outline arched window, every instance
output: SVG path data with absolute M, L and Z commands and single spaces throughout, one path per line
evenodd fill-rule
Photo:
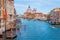
M 12 19 L 12 14 L 8 15 L 10 16 L 10 19 Z

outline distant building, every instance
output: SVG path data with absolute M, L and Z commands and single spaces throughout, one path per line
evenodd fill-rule
M 55 24 L 60 24 L 60 8 L 56 8 L 52 10 L 51 9 L 50 16 L 50 23 Z
M 28 8 L 26 12 L 24 13 L 24 17 L 27 18 L 28 18 L 28 17 L 32 19 L 33 18 L 35 13 L 35 8 L 33 11 L 30 7 L 29 5 Z
M 32 10 L 30 7 L 29 5 L 27 10 L 24 14 L 24 18 L 28 18 L 35 19 L 43 20 L 47 20 L 47 14 L 44 14 L 40 12 L 37 12 L 35 8 Z
M 43 20 L 47 20 L 47 16 L 49 15 L 37 12 L 35 15 L 35 19 Z
M 35 15 L 35 18 L 33 19 L 41 19 L 42 17 L 42 13 L 38 13 L 38 11 Z
M 28 6 L 27 12 L 32 12 L 32 8 L 31 10 L 30 6 Z
M 47 18 L 48 23 L 50 20 L 50 15 L 48 13 Z

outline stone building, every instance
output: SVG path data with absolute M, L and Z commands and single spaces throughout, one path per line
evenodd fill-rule
M 50 16 L 50 23 L 55 24 L 60 24 L 60 8 L 56 8 L 52 10 L 51 9 Z
M 24 14 L 24 18 L 35 19 L 43 20 L 47 20 L 47 14 L 44 14 L 40 12 L 37 12 L 35 8 L 33 9 L 29 8 L 31 7 L 29 5 L 27 10 Z
M 36 11 L 35 9 L 32 10 L 29 5 L 28 8 L 26 12 L 24 14 L 25 19 L 26 18 L 30 18 L 30 19 L 34 18 L 35 15 L 33 15 L 37 12 Z
M 0 0 L 0 28 L 2 24 L 3 25 L 2 15 L 4 12 L 4 0 Z
M 0 23 L 1 25 L 0 26 L 4 26 L 4 24 L 3 15 L 2 17 L 3 13 L 7 13 L 7 17 L 6 24 L 7 25 L 10 23 L 15 23 L 16 17 L 16 11 L 14 7 L 14 0 L 0 0 Z
M 14 0 L 7 0 L 7 5 L 6 3 L 7 7 L 6 5 L 6 10 L 8 14 L 8 19 L 7 17 L 8 22 L 13 22 L 17 19 L 15 18 L 16 16 L 16 12 L 14 6 Z

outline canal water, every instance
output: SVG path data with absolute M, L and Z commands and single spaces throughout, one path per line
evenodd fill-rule
M 15 26 L 19 27 L 17 26 L 19 25 L 20 30 L 16 32 L 17 36 L 16 40 L 60 40 L 60 28 L 52 28 L 50 24 L 47 22 L 43 21 L 33 20 L 21 19 L 22 23 L 23 24 L 18 24 Z

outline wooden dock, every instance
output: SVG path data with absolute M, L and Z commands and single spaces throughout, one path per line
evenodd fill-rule
M 7 35 L 7 37 L 5 38 L 9 39 L 13 39 L 17 37 L 18 36 L 13 34 L 11 35 Z
M 16 30 L 17 28 L 11 28 L 11 29 L 8 29 L 9 31 L 6 30 L 6 38 L 8 38 L 8 39 L 13 39 L 17 37 L 16 33 L 15 35 L 13 30 Z M 5 31 L 4 32 L 0 32 L 0 38 L 3 38 L 4 35 L 5 34 Z M 11 30 L 13 31 L 11 32 Z M 13 30 L 12 29 L 13 29 Z
M 0 38 L 3 39 L 1 38 L 11 39 L 15 39 L 17 37 L 16 32 L 15 34 L 13 30 L 12 32 L 10 31 L 5 31 L 7 32 L 0 33 Z
M 15 35 L 14 32 L 9 31 L 7 32 L 6 33 L 6 38 L 9 39 L 13 39 L 17 37 L 16 33 Z
M 6 27 L 6 31 L 2 31 L 1 29 L 0 36 L 1 39 L 0 40 L 1 40 L 6 37 L 6 39 L 13 39 L 17 37 L 17 35 L 13 32 L 15 31 L 19 29 L 20 28 L 12 27 Z

